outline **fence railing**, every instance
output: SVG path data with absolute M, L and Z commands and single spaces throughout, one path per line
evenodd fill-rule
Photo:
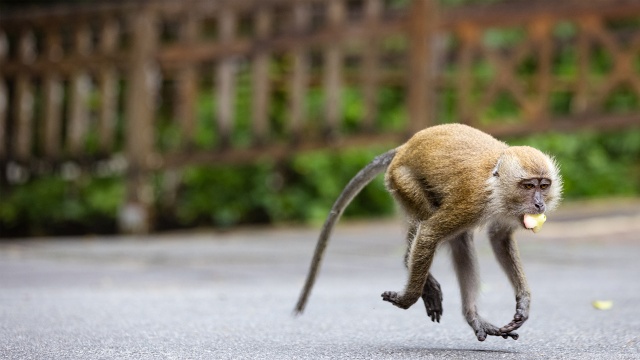
M 590 127 L 611 128 L 640 125 L 640 109 L 635 105 L 640 95 L 640 2 L 627 0 L 564 1 L 509 1 L 483 6 L 440 7 L 432 0 L 233 0 L 229 1 L 170 1 L 43 8 L 0 12 L 0 184 L 8 185 L 23 173 L 47 171 L 68 163 L 91 168 L 101 164 L 119 164 L 128 175 L 127 212 L 134 219 L 144 219 L 149 201 L 148 176 L 151 171 L 197 163 L 253 161 L 262 156 L 284 158 L 294 151 L 382 142 L 397 143 L 419 129 L 443 121 L 465 122 L 498 135 Z M 397 111 L 391 124 L 379 103 L 383 91 L 395 93 Z M 623 112 L 609 103 L 635 97 Z M 345 98 L 359 105 L 355 112 L 345 108 Z

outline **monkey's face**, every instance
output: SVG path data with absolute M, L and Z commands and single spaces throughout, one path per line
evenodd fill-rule
M 523 180 L 518 183 L 518 187 L 521 193 L 521 199 L 524 199 L 521 211 L 525 211 L 522 215 L 518 214 L 522 227 L 529 228 L 526 223 L 526 214 L 532 215 L 539 214 L 543 214 L 547 209 L 546 204 L 546 200 L 549 196 L 549 193 L 551 189 L 552 180 L 547 178 L 532 178 Z
M 504 218 L 515 226 L 526 228 L 524 221 L 524 217 L 527 213 L 531 215 L 542 214 L 555 207 L 553 180 L 545 177 L 532 177 L 521 179 L 512 179 L 511 184 L 501 184 L 504 186 L 503 190 L 508 190 L 502 192 L 503 196 L 503 214 L 508 216 L 508 220 Z
M 532 178 L 523 180 L 518 183 L 518 187 L 521 194 L 521 199 L 523 199 L 523 206 L 527 214 L 543 214 L 546 210 L 546 202 L 552 182 L 551 179 L 545 178 Z
M 557 166 L 553 160 L 539 151 L 529 147 L 512 147 L 502 156 L 499 164 L 494 171 L 495 182 L 497 186 L 496 191 L 500 200 L 503 214 L 508 216 L 512 221 L 524 227 L 524 214 L 542 214 L 555 208 L 560 200 L 562 185 L 562 181 L 558 173 Z

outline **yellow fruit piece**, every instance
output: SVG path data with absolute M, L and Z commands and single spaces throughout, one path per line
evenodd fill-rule
M 598 300 L 592 302 L 593 307 L 599 310 L 607 310 L 611 309 L 613 305 L 613 301 L 607 300 Z
M 541 230 L 542 226 L 546 220 L 546 215 L 544 214 L 525 214 L 524 217 L 523 221 L 526 228 L 531 230 L 535 233 L 539 232 Z

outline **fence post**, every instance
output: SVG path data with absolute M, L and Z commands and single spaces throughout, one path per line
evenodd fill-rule
M 30 159 L 32 154 L 32 136 L 33 124 L 34 92 L 32 79 L 29 73 L 25 71 L 18 74 L 15 81 L 14 111 L 14 115 L 16 123 L 13 133 L 14 138 L 13 143 L 13 153 L 16 158 L 20 160 L 26 161 Z M 21 61 L 25 63 L 32 63 L 35 58 L 35 39 L 33 33 L 23 29 L 18 41 L 18 55 Z
M 325 126 L 324 131 L 325 139 L 331 141 L 335 140 L 339 135 L 342 117 L 343 98 L 342 100 L 343 86 L 343 44 L 338 40 L 329 43 L 324 52 L 324 62 L 323 67 L 324 77 L 323 81 L 325 102 Z M 329 28 L 339 40 L 339 35 L 346 19 L 346 10 L 344 2 L 340 0 L 331 0 L 327 2 L 326 8 Z
M 7 118 L 9 106 L 8 91 L 4 76 L 0 75 L 0 187 L 4 178 L 4 166 L 1 164 L 6 160 L 8 153 L 7 144 L 9 140 L 9 135 L 7 129 Z M 4 61 L 7 56 L 8 48 L 8 40 L 5 33 L 0 29 L 0 65 Z
M 67 132 L 70 153 L 74 156 L 81 156 L 85 149 L 86 137 L 89 130 L 89 112 L 88 105 L 89 95 L 91 91 L 91 81 L 89 75 L 81 66 L 73 71 L 71 78 L 70 110 Z M 90 48 L 91 36 L 88 24 L 82 24 L 75 30 L 75 51 L 78 56 L 83 56 L 90 52 Z
M 130 68 L 128 77 L 129 81 L 126 104 L 125 152 L 128 162 L 126 198 L 118 218 L 120 230 L 126 233 L 145 233 L 149 231 L 151 226 L 151 208 L 153 197 L 150 181 L 150 164 L 153 154 L 154 129 L 153 124 L 154 105 L 156 86 L 156 68 L 154 61 L 157 40 L 154 14 L 143 7 L 137 15 L 131 17 L 132 42 Z
M 407 75 L 408 89 L 407 102 L 409 122 L 408 128 L 410 135 L 428 126 L 435 124 L 435 92 L 436 84 L 434 56 L 433 52 L 437 27 L 437 5 L 435 0 L 412 0 L 410 7 L 408 23 L 409 53 L 409 70 Z
M 290 115 L 288 129 L 292 144 L 298 144 L 302 139 L 303 129 L 306 116 L 305 101 L 306 95 L 308 91 L 309 73 L 309 61 L 306 46 L 302 43 L 297 43 L 292 50 L 292 68 L 289 83 L 290 95 L 288 107 Z M 303 35 L 308 29 L 309 24 L 311 20 L 311 12 L 310 5 L 303 0 L 297 0 L 292 4 L 293 8 L 293 30 L 296 35 Z
M 379 64 L 379 59 L 380 53 L 379 48 L 380 42 L 379 37 L 375 33 L 375 29 L 379 27 L 380 19 L 382 16 L 384 4 L 382 0 L 368 0 L 365 5 L 365 15 L 366 29 L 370 34 L 365 41 L 365 48 L 363 52 L 362 69 L 362 86 L 364 113 L 362 128 L 367 132 L 374 132 L 378 110 L 378 95 L 380 75 L 381 70 Z
M 216 72 L 216 99 L 213 100 L 217 107 L 217 122 L 219 134 L 220 148 L 227 148 L 231 146 L 231 139 L 234 125 L 235 113 L 236 91 L 236 61 L 233 57 L 225 56 L 220 59 L 217 65 Z M 222 8 L 218 16 L 219 36 L 219 43 L 223 46 L 227 46 L 232 43 L 236 35 L 237 27 L 237 16 L 230 8 Z

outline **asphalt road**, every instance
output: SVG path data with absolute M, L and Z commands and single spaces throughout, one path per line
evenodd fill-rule
M 430 322 L 420 302 L 405 312 L 381 300 L 380 295 L 384 290 L 400 290 L 406 278 L 402 263 L 404 226 L 396 220 L 340 224 L 329 247 L 322 270 L 304 316 L 293 318 L 292 311 L 305 275 L 317 235 L 316 228 L 246 229 L 223 233 L 208 231 L 154 235 L 147 237 L 99 237 L 8 241 L 0 244 L 0 357 L 10 359 L 425 359 L 640 359 L 640 207 L 637 203 L 623 206 L 569 207 L 550 217 L 540 234 L 518 233 L 521 252 L 533 294 L 531 318 L 519 331 L 519 341 L 492 337 L 479 343 L 461 315 L 459 294 L 446 249 L 441 250 L 432 269 L 444 291 L 444 315 L 440 324 Z M 500 326 L 511 320 L 515 306 L 510 287 L 493 258 L 484 235 L 478 233 L 477 242 L 483 281 L 480 313 Z M 613 300 L 613 307 L 606 311 L 594 309 L 592 301 Z

